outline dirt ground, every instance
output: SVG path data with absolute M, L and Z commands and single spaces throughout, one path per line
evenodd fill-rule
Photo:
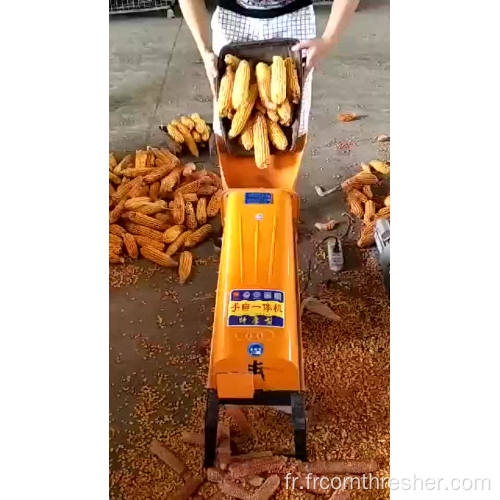
M 311 261 L 311 281 L 305 294 L 318 296 L 332 306 L 343 320 L 335 324 L 306 312 L 303 327 L 309 421 L 309 459 L 373 458 L 379 465 L 378 476 L 388 475 L 389 461 L 389 304 L 372 250 L 360 251 L 355 244 L 359 228 L 355 226 L 345 240 L 346 271 L 335 275 L 328 270 L 324 245 L 316 250 L 316 244 L 323 235 L 313 229 L 315 220 L 341 219 L 346 204 L 340 194 L 320 199 L 314 192 L 315 183 L 328 187 L 356 171 L 360 161 L 389 158 L 389 143 L 377 143 L 372 139 L 379 134 L 389 134 L 389 9 L 385 2 L 370 2 L 356 14 L 354 22 L 333 56 L 315 74 L 309 143 L 297 188 L 302 199 L 299 244 L 301 286 L 306 286 L 308 265 Z M 112 498 L 168 498 L 183 481 L 148 451 L 152 437 L 170 446 L 194 473 L 201 470 L 202 450 L 179 441 L 182 429 L 201 430 L 208 355 L 205 342 L 210 336 L 219 256 L 210 242 L 194 250 L 197 259 L 192 277 L 184 287 L 177 283 L 175 273 L 143 261 L 129 261 L 123 266 L 110 266 L 110 461 Z M 202 66 L 186 26 L 181 19 L 167 19 L 157 16 L 128 16 L 110 19 L 110 150 L 121 151 L 165 143 L 157 125 L 181 113 L 196 112 L 210 118 L 210 100 Z M 291 428 L 288 417 L 272 410 L 252 409 L 246 413 L 256 432 L 252 449 L 285 451 L 291 447 Z M 363 116 L 359 121 L 341 124 L 336 121 L 337 112 L 355 111 Z M 388 490 L 353 492 L 351 498 L 388 498 Z M 326 23 L 327 10 L 318 7 L 318 31 Z M 275 498 L 301 498 L 301 494 L 281 491 Z M 214 168 L 217 159 L 205 157 L 199 162 Z M 208 497 L 212 490 L 205 485 L 201 492 Z

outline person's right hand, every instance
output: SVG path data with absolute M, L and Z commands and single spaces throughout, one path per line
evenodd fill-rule
M 216 80 L 218 75 L 217 64 L 217 58 L 212 51 L 207 50 L 202 54 L 202 58 L 204 63 L 205 69 L 210 85 L 211 90 L 214 97 L 216 97 Z

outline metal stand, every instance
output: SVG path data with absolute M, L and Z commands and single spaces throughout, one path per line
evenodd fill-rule
M 292 410 L 292 422 L 294 431 L 295 457 L 303 461 L 307 460 L 307 436 L 306 413 L 302 395 L 300 392 L 278 391 L 256 391 L 253 399 L 219 399 L 215 390 L 209 390 L 205 418 L 205 467 L 213 467 L 216 455 L 217 438 L 218 416 L 219 405 L 260 406 L 291 406 Z

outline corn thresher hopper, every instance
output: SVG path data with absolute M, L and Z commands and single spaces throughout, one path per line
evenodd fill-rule
M 295 187 L 306 140 L 305 136 L 298 137 L 300 103 L 292 127 L 288 130 L 290 150 L 272 155 L 270 167 L 262 170 L 256 167 L 252 151 L 247 152 L 234 141 L 227 140 L 228 123 L 223 118 L 221 135 L 215 134 L 224 191 L 222 210 L 223 233 L 208 379 L 208 398 L 205 426 L 205 466 L 213 466 L 216 453 L 218 410 L 220 405 L 266 405 L 291 407 L 296 457 L 306 460 L 306 417 L 302 394 L 304 383 L 299 310 L 299 295 L 297 265 L 297 233 L 299 202 Z M 219 76 L 224 72 L 224 54 L 230 53 L 249 60 L 251 64 L 259 61 L 272 62 L 272 55 L 295 56 L 299 72 L 299 82 L 302 83 L 302 68 L 300 58 L 289 49 L 297 40 L 281 40 L 232 44 L 222 48 L 219 60 Z

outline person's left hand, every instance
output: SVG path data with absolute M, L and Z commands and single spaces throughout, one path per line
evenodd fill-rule
M 316 39 L 307 40 L 299 43 L 292 47 L 292 51 L 299 51 L 303 49 L 307 49 L 306 65 L 305 70 L 305 76 L 314 68 L 316 68 L 321 60 L 326 57 L 326 56 L 333 46 L 333 43 L 325 39 L 321 38 L 314 38 Z

